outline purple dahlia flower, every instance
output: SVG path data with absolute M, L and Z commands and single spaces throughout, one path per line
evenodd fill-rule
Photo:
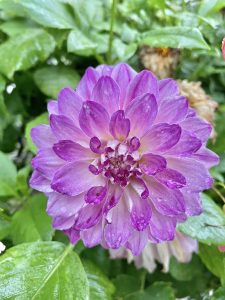
M 100 244 L 107 248 L 117 249 L 122 246 L 131 250 L 134 255 L 138 255 L 149 240 L 156 243 L 174 239 L 176 224 L 183 221 L 189 216 L 201 214 L 200 192 L 211 187 L 213 181 L 207 169 L 218 162 L 218 157 L 205 146 L 211 131 L 211 126 L 197 116 L 193 110 L 189 108 L 186 99 L 180 96 L 176 82 L 171 79 L 158 80 L 150 71 L 135 72 L 131 67 L 125 64 L 119 64 L 113 67 L 104 65 L 95 68 L 88 68 L 75 91 L 66 87 L 59 93 L 58 101 L 51 101 L 48 106 L 50 125 L 40 125 L 32 129 L 31 136 L 39 150 L 32 162 L 34 171 L 30 183 L 31 187 L 45 193 L 48 197 L 47 213 L 53 218 L 53 226 L 57 229 L 62 230 L 69 236 L 72 243 L 82 239 L 87 248 Z

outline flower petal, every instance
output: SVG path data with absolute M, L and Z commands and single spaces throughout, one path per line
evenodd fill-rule
M 202 144 L 201 140 L 197 138 L 194 134 L 189 132 L 185 130 L 182 130 L 181 136 L 180 139 L 176 145 L 169 149 L 166 153 L 167 154 L 177 155 L 182 156 L 190 156 L 194 154 L 195 152 L 199 150 L 202 145 Z
M 183 189 L 183 194 L 186 206 L 186 212 L 187 216 L 194 216 L 199 215 L 201 214 L 203 210 L 201 202 L 200 194 L 198 193 L 191 192 L 187 189 Z
M 156 173 L 161 171 L 166 168 L 166 160 L 164 157 L 150 153 L 149 153 L 142 156 L 139 165 L 140 167 L 143 172 L 148 175 L 155 175 Z
M 106 138 L 108 135 L 108 128 L 110 119 L 108 114 L 104 107 L 100 104 L 96 102 L 90 101 L 88 101 L 84 103 L 79 116 L 79 120 L 81 129 L 90 137 L 97 136 L 97 137 Z
M 156 209 L 160 214 L 164 215 L 173 216 L 177 216 L 182 214 L 186 211 L 186 207 L 184 197 L 180 190 L 172 190 L 161 184 L 156 180 L 153 178 L 147 178 L 146 181 L 147 185 L 149 188 L 149 197 L 153 203 Z
M 59 115 L 50 115 L 50 124 L 52 131 L 58 140 L 72 140 L 77 142 L 78 141 L 84 141 L 85 139 L 85 137 L 82 131 L 74 125 L 73 121 L 65 116 Z
M 147 199 L 143 199 L 138 195 L 134 189 L 130 187 L 127 191 L 126 196 L 127 202 L 131 202 L 132 203 L 132 207 L 130 215 L 131 221 L 133 228 L 139 231 L 142 231 L 146 229 L 146 228 L 149 224 L 151 216 L 151 209 Z
M 101 203 L 104 199 L 106 195 L 107 191 L 107 190 L 106 186 L 95 186 L 88 190 L 86 194 L 85 195 L 85 202 L 89 204 L 97 204 Z
M 53 134 L 49 125 L 41 124 L 31 129 L 31 133 L 30 134 L 33 141 L 38 148 L 50 148 L 56 141 L 56 139 Z
M 194 159 L 202 161 L 207 167 L 207 168 L 211 168 L 213 166 L 218 165 L 218 164 L 220 160 L 219 156 L 217 154 L 206 148 L 203 147 L 197 151 L 193 156 Z
M 69 118 L 73 120 L 75 125 L 78 127 L 79 127 L 79 113 L 81 109 L 82 105 L 82 99 L 75 91 L 70 88 L 65 88 L 61 90 L 58 96 L 58 107 L 59 113 L 60 115 L 64 115 Z
M 69 238 L 71 244 L 75 245 L 80 238 L 80 232 L 76 230 L 72 227 L 70 229 L 64 230 L 64 232 Z
M 62 140 L 55 144 L 54 143 L 53 149 L 57 156 L 66 161 L 78 161 L 94 159 L 95 157 L 94 153 L 89 150 L 89 149 L 82 146 L 81 145 L 70 140 Z
M 97 71 L 94 68 L 90 67 L 85 71 L 85 73 L 81 80 L 77 86 L 76 91 L 80 97 L 81 96 L 84 100 L 90 100 L 90 97 L 93 89 L 99 77 L 99 75 Z
M 169 188 L 172 189 L 181 188 L 185 186 L 186 184 L 186 180 L 184 176 L 179 172 L 172 169 L 167 168 L 157 173 L 155 176 L 156 179 L 160 182 L 165 185 Z
M 161 101 L 166 98 L 170 98 L 179 95 L 179 88 L 175 80 L 168 78 L 161 80 L 158 82 L 159 88 L 159 101 Z
M 157 114 L 157 103 L 154 95 L 148 93 L 135 98 L 127 107 L 125 113 L 127 117 L 131 120 L 131 134 L 134 136 L 142 137 L 150 128 Z
M 188 111 L 188 102 L 185 97 L 180 96 L 176 96 L 172 98 L 167 98 L 160 103 L 159 110 L 157 116 L 155 120 L 155 123 L 160 123 L 165 122 L 171 124 L 177 123 L 185 119 L 186 116 Z
M 75 196 L 86 191 L 90 189 L 90 187 L 100 185 L 104 185 L 104 181 L 101 176 L 96 176 L 91 173 L 88 168 L 88 164 L 85 162 L 72 162 L 60 168 L 55 174 L 51 185 L 52 189 L 60 193 L 65 194 L 71 196 Z
M 123 110 L 119 110 L 113 114 L 110 121 L 109 128 L 110 132 L 114 138 L 121 141 L 127 138 L 129 134 L 130 130 L 130 120 L 126 118 Z
M 136 74 L 136 73 L 129 65 L 122 63 L 118 64 L 113 68 L 113 70 L 111 76 L 116 82 L 118 85 L 120 89 L 120 108 L 123 109 L 125 100 L 127 88 L 131 80 L 133 79 Z
M 111 115 L 111 114 L 119 109 L 120 89 L 116 82 L 110 77 L 108 76 L 102 76 L 98 81 L 94 87 L 91 97 L 91 100 L 95 101 L 99 103 L 105 108 L 106 108 L 109 114 Z
M 150 222 L 149 229 L 150 227 L 150 232 L 153 237 L 154 238 L 160 241 L 170 241 L 174 239 L 176 230 L 176 220 L 174 217 L 172 218 L 168 216 L 164 215 L 162 215 L 152 208 L 153 209 L 152 216 Z
M 121 198 L 123 194 L 123 190 L 120 187 L 120 186 L 110 184 L 108 190 L 106 197 L 106 200 L 103 209 L 103 213 L 106 215 L 113 207 L 117 205 L 117 204 Z
M 94 226 L 86 230 L 83 230 L 81 233 L 81 239 L 82 239 L 85 246 L 85 247 L 90 248 L 95 246 L 101 243 L 102 237 L 102 226 L 101 221 Z
M 203 142 L 207 141 L 207 140 L 209 137 L 212 130 L 212 126 L 208 123 L 197 117 L 191 117 L 193 118 L 188 118 L 181 122 L 180 124 L 182 128 L 195 134 L 197 138 L 198 138 Z
M 169 149 L 173 147 L 179 141 L 181 134 L 181 129 L 179 125 L 173 124 L 172 125 L 164 123 L 160 123 L 160 124 L 155 125 L 142 137 L 141 144 L 142 152 L 145 153 L 157 151 L 158 152 L 164 152 Z
M 148 240 L 148 235 L 147 230 L 142 231 L 142 232 L 134 230 L 133 230 L 131 235 L 127 243 L 126 242 L 126 247 L 131 250 L 132 254 L 135 256 L 136 256 L 140 255 L 142 251 L 146 245 Z
M 104 235 L 106 243 L 108 247 L 113 249 L 117 249 L 126 243 L 130 235 L 131 226 L 130 222 L 129 213 L 127 207 L 126 207 L 124 199 L 121 199 L 117 205 L 111 209 L 111 222 L 105 225 L 104 231 Z
M 39 172 L 35 170 L 34 170 L 29 182 L 29 184 L 32 188 L 41 192 L 47 193 L 52 192 L 51 185 L 51 184 L 50 180 L 45 177 Z
M 186 183 L 186 187 L 192 191 L 195 192 L 200 192 L 211 187 L 213 183 L 213 180 L 209 173 L 203 164 L 193 159 L 189 158 L 183 158 L 167 157 L 167 161 L 168 167 L 178 171 L 185 175 Z
M 58 109 L 58 102 L 54 100 L 50 100 L 48 103 L 47 107 L 49 115 L 53 114 L 57 115 L 59 114 Z
M 149 93 L 154 95 L 156 99 L 157 99 L 159 91 L 158 88 L 158 83 L 157 79 L 153 73 L 147 70 L 143 70 L 134 77 L 131 81 L 128 87 L 128 90 L 126 98 L 125 107 L 135 98 L 144 94 Z
M 49 194 L 48 193 L 48 198 L 47 213 L 51 216 L 53 217 L 53 227 L 62 230 L 68 229 L 72 227 L 74 223 L 76 214 L 81 208 L 84 204 L 84 195 L 82 194 L 78 196 L 74 197 L 71 197 L 54 192 Z
M 79 211 L 76 221 L 74 225 L 74 228 L 78 229 L 76 230 L 81 230 L 88 229 L 96 225 L 100 220 L 102 216 L 102 203 L 95 205 L 88 204 Z
M 47 149 L 43 149 L 39 150 L 37 154 L 32 160 L 32 167 L 43 174 L 43 175 L 49 179 L 51 179 L 54 175 L 54 174 L 63 164 L 63 160 L 62 160 L 56 155 L 52 149 L 48 148 Z

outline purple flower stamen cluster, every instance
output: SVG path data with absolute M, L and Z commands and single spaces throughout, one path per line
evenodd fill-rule
M 30 183 L 33 188 L 45 193 L 48 198 L 47 212 L 53 219 L 53 226 L 57 229 L 62 230 L 69 236 L 72 244 L 81 239 L 88 248 L 99 244 L 107 248 L 117 249 L 122 246 L 131 250 L 134 255 L 138 255 L 148 242 L 157 243 L 174 239 L 177 222 L 183 222 L 188 217 L 202 213 L 199 193 L 211 187 L 213 181 L 208 171 L 210 167 L 218 163 L 218 157 L 205 147 L 212 127 L 196 115 L 184 97 L 180 96 L 176 82 L 171 79 L 158 80 L 150 71 L 135 72 L 131 67 L 125 64 L 113 66 L 102 65 L 96 68 L 88 68 L 75 91 L 65 87 L 59 94 L 58 101 L 50 101 L 48 105 L 50 125 L 40 125 L 32 129 L 31 136 L 39 150 L 32 162 L 34 171 Z

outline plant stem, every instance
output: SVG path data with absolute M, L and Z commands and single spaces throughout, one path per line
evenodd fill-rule
M 110 26 L 109 36 L 108 47 L 108 53 L 107 60 L 108 64 L 111 64 L 112 62 L 112 53 L 113 37 L 113 30 L 114 24 L 116 13 L 116 8 L 117 0 L 113 0 L 111 9 Z

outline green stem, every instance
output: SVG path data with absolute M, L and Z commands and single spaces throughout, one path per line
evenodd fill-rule
M 147 271 L 144 269 L 142 272 L 141 277 L 141 283 L 140 290 L 143 291 L 145 287 L 145 283 L 147 274 Z
M 114 24 L 116 13 L 116 8 L 117 0 L 113 0 L 111 9 L 110 26 L 109 36 L 108 49 L 108 53 L 107 60 L 108 64 L 111 64 L 112 60 L 112 53 L 113 37 L 113 30 Z

